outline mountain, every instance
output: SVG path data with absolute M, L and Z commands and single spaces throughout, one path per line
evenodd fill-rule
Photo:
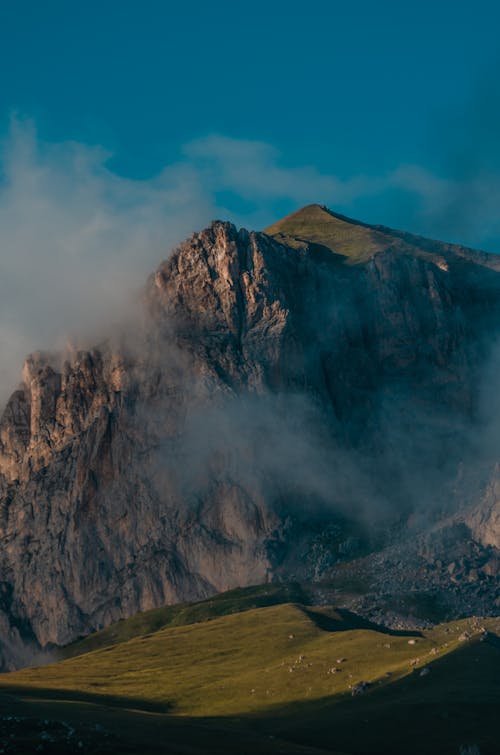
M 317 600 L 335 598 L 363 613 L 392 623 L 497 612 L 500 539 L 498 496 L 497 409 L 494 383 L 500 308 L 500 257 L 350 220 L 313 204 L 257 234 L 218 220 L 179 246 L 148 280 L 142 297 L 143 317 L 93 348 L 31 354 L 24 364 L 22 382 L 7 403 L 0 424 L 0 624 L 5 667 L 20 665 L 42 649 L 60 645 L 135 613 L 166 604 L 199 599 L 238 586 L 293 579 L 316 584 Z

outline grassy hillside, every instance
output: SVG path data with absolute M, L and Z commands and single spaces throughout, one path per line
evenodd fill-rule
M 345 217 L 317 204 L 304 207 L 278 221 L 265 229 L 264 233 L 291 247 L 303 247 L 329 250 L 338 256 L 336 259 L 349 265 L 357 265 L 365 262 L 378 253 L 390 250 L 402 254 L 423 258 L 446 270 L 450 261 L 454 263 L 468 261 L 498 270 L 499 266 L 497 255 L 490 255 L 467 248 L 440 242 L 381 226 L 373 226 Z
M 319 205 L 309 205 L 293 213 L 265 229 L 265 233 L 289 245 L 294 246 L 294 242 L 302 240 L 323 246 L 340 255 L 344 256 L 349 263 L 357 263 L 365 261 L 379 251 L 400 242 L 382 232 L 365 225 L 336 214 Z
M 152 633 L 166 627 L 182 626 L 206 621 L 214 618 L 244 611 L 249 609 L 290 602 L 304 602 L 305 596 L 300 586 L 294 583 L 288 584 L 270 584 L 237 589 L 219 594 L 201 602 L 171 605 L 139 613 L 133 617 L 116 623 L 68 646 L 60 651 L 60 658 L 67 658 L 127 641 L 135 637 Z
M 44 667 L 3 675 L 0 687 L 0 713 L 27 717 L 22 727 L 25 738 L 31 730 L 31 744 L 39 747 L 41 735 L 36 720 L 64 721 L 75 729 L 80 752 L 183 753 L 373 753 L 459 755 L 459 746 L 477 744 L 482 755 L 498 754 L 497 715 L 500 698 L 498 680 L 500 654 L 496 637 L 500 622 L 492 619 L 483 622 L 490 634 L 485 635 L 473 619 L 442 626 L 422 634 L 390 633 L 367 624 L 346 612 L 282 602 L 283 594 L 252 589 L 233 593 L 194 606 L 177 608 L 177 614 L 149 612 L 117 626 L 125 641 L 98 633 L 109 644 L 90 651 L 91 638 L 78 647 L 84 654 Z M 56 735 L 52 743 L 43 740 L 44 752 L 70 752 L 67 737 L 62 751 Z M 166 616 L 168 626 L 138 635 L 139 627 L 151 627 Z M 250 609 L 249 601 L 276 599 L 276 604 Z M 363 682 L 363 694 L 352 695 Z

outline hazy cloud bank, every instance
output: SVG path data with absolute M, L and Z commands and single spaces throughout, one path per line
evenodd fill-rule
M 32 125 L 14 123 L 1 155 L 2 182 L 0 188 L 0 390 L 4 393 L 17 378 L 24 355 L 30 350 L 58 345 L 69 333 L 105 328 L 134 304 L 133 292 L 143 284 L 145 276 L 171 247 L 213 214 L 210 198 L 201 189 L 197 178 L 187 165 L 172 167 L 150 182 L 132 181 L 113 174 L 106 167 L 107 154 L 101 149 L 74 143 L 44 144 L 39 141 Z
M 402 166 L 384 176 L 354 176 L 346 180 L 322 173 L 312 166 L 284 167 L 279 152 L 269 144 L 214 135 L 185 144 L 181 158 L 150 180 L 133 180 L 114 174 L 107 166 L 109 155 L 104 149 L 73 142 L 49 144 L 40 140 L 31 121 L 14 121 L 0 153 L 0 401 L 16 384 L 24 356 L 31 350 L 58 346 L 70 333 L 102 333 L 131 310 L 135 293 L 155 266 L 176 243 L 214 218 L 227 218 L 250 228 L 261 228 L 276 219 L 279 206 L 291 210 L 310 202 L 321 202 L 355 215 L 356 200 L 386 194 L 390 203 L 391 191 L 411 195 L 415 208 L 414 230 L 445 229 L 447 216 L 452 223 L 454 204 L 464 191 L 463 182 L 442 179 L 417 166 Z M 489 234 L 500 231 L 496 210 L 500 196 L 500 180 L 481 183 L 476 176 L 468 179 L 475 196 L 483 197 L 476 227 Z

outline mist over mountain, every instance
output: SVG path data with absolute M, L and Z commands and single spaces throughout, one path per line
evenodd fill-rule
M 198 599 L 229 588 L 277 580 L 299 579 L 367 615 L 388 621 L 419 621 L 422 602 L 445 618 L 476 613 L 497 614 L 500 537 L 497 376 L 500 302 L 500 257 L 349 219 L 312 204 L 256 234 L 218 220 L 180 245 L 148 280 L 142 296 L 142 313 L 111 339 L 104 334 L 91 348 L 32 354 L 26 359 L 20 385 L 6 404 L 0 424 L 0 615 L 4 666 L 20 665 L 29 653 L 61 644 L 133 613 L 167 603 Z

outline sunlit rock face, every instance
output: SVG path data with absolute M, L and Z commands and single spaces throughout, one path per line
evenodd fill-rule
M 424 564 L 439 560 L 439 567 L 423 567 L 405 589 L 457 593 L 449 613 L 494 606 L 499 513 L 494 449 L 482 449 L 481 414 L 485 401 L 483 373 L 492 357 L 500 314 L 500 265 L 497 257 L 351 221 L 312 205 L 270 228 L 266 234 L 238 230 L 230 223 L 216 222 L 181 245 L 148 280 L 143 296 L 144 318 L 124 333 L 88 349 L 56 354 L 35 353 L 26 360 L 20 385 L 6 405 L 0 424 L 0 607 L 5 666 L 22 662 L 20 647 L 61 644 L 122 617 L 169 602 L 197 599 L 228 588 L 275 579 L 329 579 L 340 562 L 350 562 L 353 570 L 383 567 L 394 591 L 399 570 L 409 570 L 404 543 L 409 537 Z M 456 532 L 453 558 L 447 556 L 447 533 Z M 400 549 L 397 560 L 385 556 L 390 549 Z

